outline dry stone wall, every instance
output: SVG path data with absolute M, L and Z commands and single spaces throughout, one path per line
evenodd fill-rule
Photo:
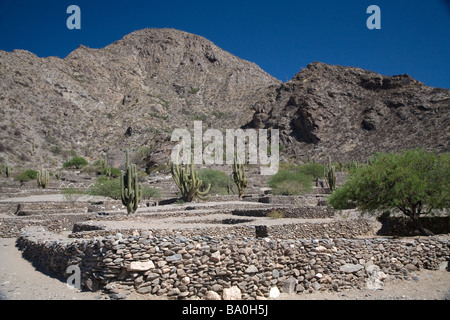
M 119 286 L 145 294 L 164 295 L 175 298 L 204 297 L 209 290 L 222 294 L 226 288 L 237 286 L 242 293 L 242 300 L 269 296 L 270 290 L 275 287 L 282 292 L 299 293 L 326 290 L 337 290 L 353 287 L 380 287 L 385 279 L 396 277 L 407 277 L 410 272 L 419 269 L 437 269 L 444 262 L 450 260 L 450 244 L 448 236 L 401 239 L 374 238 L 370 239 L 309 239 L 286 240 L 271 238 L 242 237 L 230 235 L 217 237 L 207 236 L 160 235 L 142 233 L 138 236 L 125 236 L 118 234 L 99 238 L 81 239 L 64 239 L 39 227 L 30 227 L 23 231 L 17 242 L 25 257 L 34 262 L 40 268 L 61 277 L 67 277 L 67 266 L 76 265 L 81 269 L 81 281 L 83 288 L 91 290 L 103 289 L 110 290 Z
M 283 239 L 300 239 L 321 238 L 325 237 L 330 238 L 340 237 L 345 238 L 353 238 L 357 236 L 372 235 L 373 231 L 376 227 L 376 223 L 372 220 L 362 219 L 351 219 L 347 220 L 336 220 L 325 223 L 315 223 L 311 222 L 299 223 L 288 223 L 272 225 L 264 225 L 268 236 L 272 238 Z M 144 231 L 165 236 L 172 236 L 176 234 L 188 237 L 196 234 L 206 236 L 219 237 L 226 233 L 238 237 L 255 237 L 257 226 L 251 225 L 246 225 L 242 226 L 238 225 L 226 227 L 217 225 L 209 227 L 178 229 L 147 229 Z M 124 235 L 132 235 L 140 232 L 140 229 L 110 229 L 105 227 L 100 221 L 92 220 L 74 223 L 73 232 L 69 237 L 76 238 L 84 238 L 101 237 L 116 233 L 120 233 Z

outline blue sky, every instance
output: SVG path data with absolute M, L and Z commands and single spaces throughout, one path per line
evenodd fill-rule
M 427 85 L 450 89 L 450 0 L 369 0 L 352 0 L 330 1 L 320 0 L 234 1 L 180 1 L 176 0 L 156 1 L 151 0 L 105 1 L 66 0 L 34 1 L 0 0 L 0 50 L 26 49 L 41 57 L 56 56 L 63 58 L 81 44 L 94 48 L 101 48 L 136 30 L 144 28 L 175 28 L 203 36 L 222 48 L 241 58 L 254 62 L 267 72 L 283 81 L 289 80 L 302 68 L 314 61 L 347 66 L 355 66 L 387 75 L 408 74 Z M 81 8 L 81 30 L 70 30 L 66 27 L 67 7 L 73 4 Z M 373 4 L 381 8 L 381 30 L 369 30 L 365 24 L 370 15 L 365 10 Z

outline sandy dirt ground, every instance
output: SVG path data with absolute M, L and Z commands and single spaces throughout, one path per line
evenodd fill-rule
M 99 292 L 80 292 L 70 287 L 64 282 L 36 270 L 29 261 L 25 260 L 15 245 L 15 239 L 9 238 L 0 238 L 0 298 L 6 300 L 110 300 L 109 295 Z M 444 269 L 434 271 L 426 270 L 418 271 L 412 280 L 393 280 L 386 282 L 383 290 L 359 290 L 355 289 L 338 292 L 325 292 L 296 295 L 281 294 L 277 299 L 282 300 L 450 300 L 450 272 Z M 162 299 L 159 297 L 127 292 L 122 292 L 127 300 Z

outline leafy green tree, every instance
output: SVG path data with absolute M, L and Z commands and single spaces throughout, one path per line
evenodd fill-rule
M 325 166 L 321 164 L 317 163 L 306 163 L 308 164 L 301 165 L 297 167 L 297 172 L 298 172 L 304 175 L 308 175 L 312 177 L 315 181 L 316 178 L 323 178 L 324 168 Z
M 332 193 L 327 202 L 336 209 L 345 209 L 349 202 L 354 202 L 358 208 L 366 212 L 373 213 L 380 211 L 399 211 L 411 218 L 415 228 L 425 235 L 432 235 L 432 233 L 421 225 L 419 216 L 432 214 L 434 210 L 450 208 L 450 153 L 438 155 L 419 149 L 414 149 L 395 154 L 386 154 L 378 153 L 370 159 L 369 164 L 352 170 L 349 178 L 345 184 Z
M 79 169 L 88 164 L 87 160 L 82 157 L 78 156 L 76 156 L 67 161 L 65 163 L 64 161 L 63 168 L 71 168 L 76 167 L 74 168 Z

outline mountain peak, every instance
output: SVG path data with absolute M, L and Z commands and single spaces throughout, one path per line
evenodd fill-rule
M 63 160 L 71 149 L 87 157 L 98 158 L 101 154 L 128 148 L 148 148 L 167 136 L 175 128 L 192 126 L 194 120 L 202 120 L 205 126 L 213 126 L 217 128 L 238 128 L 252 119 L 251 106 L 268 86 L 282 83 L 265 72 L 254 63 L 241 59 L 223 50 L 205 38 L 175 29 L 143 29 L 130 33 L 119 40 L 101 49 L 94 49 L 81 45 L 64 59 L 30 57 L 19 52 L 9 54 L 7 58 L 2 60 L 0 91 L 1 91 L 0 110 L 5 111 L 0 122 L 6 128 L 0 134 L 0 139 L 11 141 L 11 150 L 0 156 L 0 163 L 39 162 L 43 159 Z M 133 131 L 132 135 L 124 134 Z

